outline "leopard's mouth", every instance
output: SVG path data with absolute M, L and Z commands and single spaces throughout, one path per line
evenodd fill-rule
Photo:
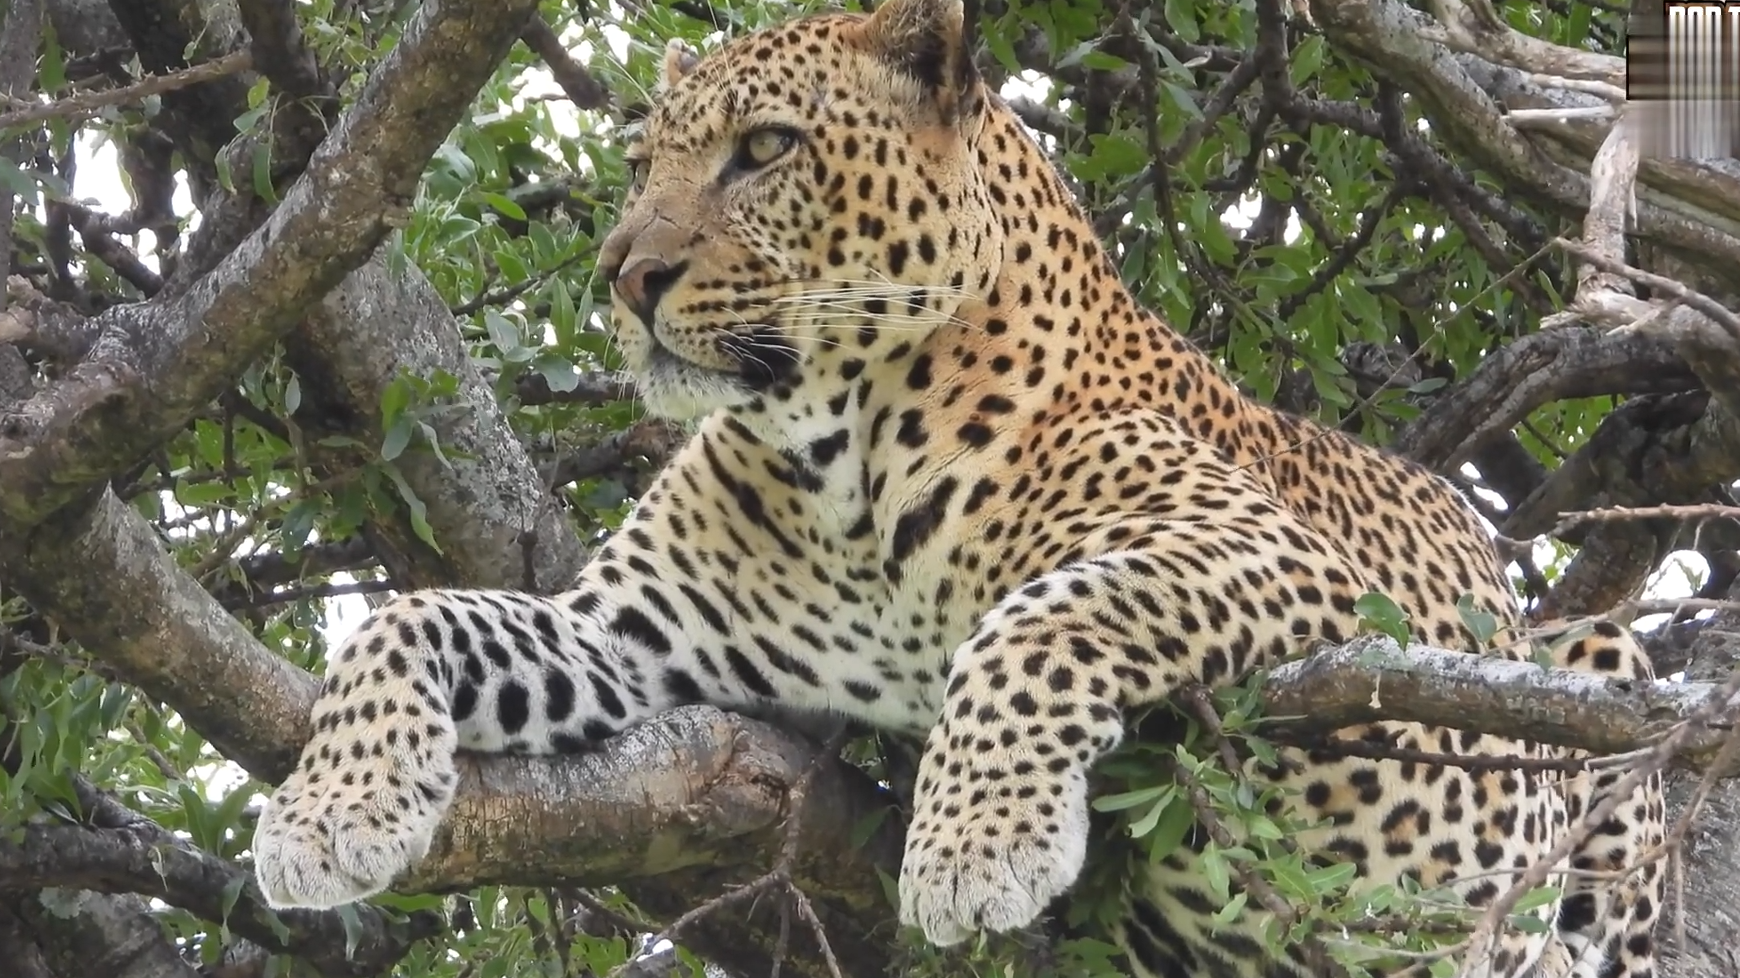
M 713 340 L 714 362 L 704 362 L 685 355 L 658 335 L 658 330 L 648 330 L 647 371 L 669 373 L 702 373 L 733 380 L 752 392 L 761 392 L 777 384 L 791 381 L 802 359 L 802 354 L 786 333 L 774 323 L 740 325 L 730 332 L 723 331 Z
M 792 379 L 803 357 L 786 333 L 771 324 L 755 326 L 746 332 L 728 334 L 717 341 L 721 350 L 737 361 L 737 377 L 751 389 L 759 392 Z

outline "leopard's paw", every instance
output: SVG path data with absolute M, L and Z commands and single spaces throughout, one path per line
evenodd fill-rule
M 952 801 L 945 807 L 957 813 L 951 818 L 941 817 L 942 805 L 919 800 L 918 815 L 909 831 L 899 886 L 902 923 L 921 928 L 929 942 L 940 947 L 962 942 L 978 931 L 1005 932 L 1023 927 L 1037 920 L 1052 901 L 1066 892 L 1082 871 L 1089 839 L 1085 780 L 1073 776 L 1057 795 L 1044 788 L 1028 800 L 988 799 L 962 812 Z
M 255 875 L 268 904 L 275 908 L 305 907 L 323 909 L 345 904 L 382 892 L 426 854 L 453 791 L 456 777 L 450 768 L 410 779 L 397 772 L 384 773 L 367 789 L 334 781 L 330 787 L 310 785 L 300 771 L 271 796 L 258 822 L 253 845 Z

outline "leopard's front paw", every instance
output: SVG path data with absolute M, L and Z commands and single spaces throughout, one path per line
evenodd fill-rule
M 917 817 L 909 830 L 900 879 L 901 918 L 904 925 L 920 927 L 929 942 L 940 947 L 959 943 L 979 931 L 1005 932 L 1029 925 L 1076 881 L 1083 867 L 1088 839 L 1086 779 L 1071 774 L 1066 782 L 1040 785 L 1028 798 L 1018 785 L 996 785 L 973 803 L 966 800 L 978 791 L 938 797 L 940 790 L 919 794 Z
M 449 755 L 432 755 L 421 768 L 410 768 L 387 759 L 348 760 L 322 783 L 312 783 L 308 771 L 299 769 L 271 796 L 260 817 L 253 841 L 255 875 L 269 907 L 329 909 L 385 891 L 395 879 L 425 856 L 458 781 Z

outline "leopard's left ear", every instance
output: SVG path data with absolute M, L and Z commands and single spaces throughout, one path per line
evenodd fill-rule
M 700 57 L 680 39 L 673 38 L 668 41 L 665 49 L 659 86 L 660 91 L 668 89 L 690 73 L 699 63 Z
M 982 84 L 971 57 L 965 26 L 962 0 L 884 0 L 864 24 L 862 37 L 873 56 L 911 78 L 922 87 L 925 95 L 951 121 L 975 108 Z

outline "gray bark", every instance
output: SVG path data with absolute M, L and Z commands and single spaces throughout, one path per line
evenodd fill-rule
M 1740 781 L 1728 780 L 1717 783 L 1710 791 L 1679 852 L 1677 864 L 1670 864 L 1669 899 L 1657 932 L 1658 944 L 1664 948 L 1663 978 L 1733 978 L 1740 975 L 1740 855 Z M 1687 680 L 1721 681 L 1740 667 L 1740 611 L 1725 611 L 1713 616 L 1692 644 Z M 1667 787 L 1669 819 L 1679 819 L 1697 792 L 1702 779 L 1693 772 L 1681 772 L 1670 776 Z M 1740 585 L 1730 591 L 1730 597 L 1740 601 Z

